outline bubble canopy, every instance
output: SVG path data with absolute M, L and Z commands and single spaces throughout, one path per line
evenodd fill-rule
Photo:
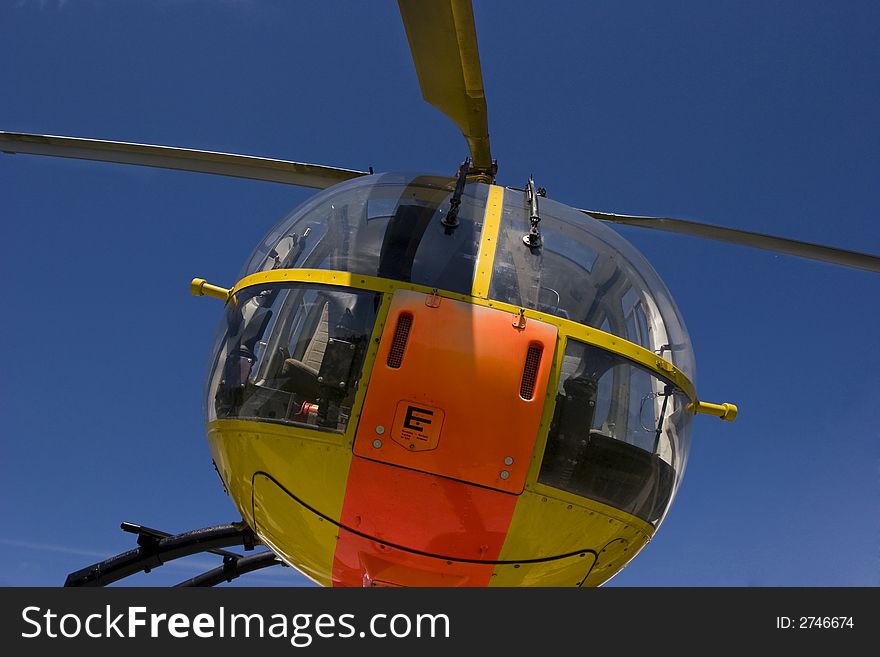
M 409 282 L 467 295 L 472 293 L 489 187 L 484 184 L 466 184 L 457 216 L 459 226 L 450 232 L 440 222 L 448 214 L 456 179 L 437 176 L 394 173 L 361 177 L 322 191 L 283 218 L 268 234 L 248 260 L 239 277 L 277 268 L 310 268 L 342 271 Z M 654 352 L 674 365 L 695 384 L 695 365 L 690 339 L 681 316 L 665 284 L 647 260 L 634 247 L 611 228 L 574 209 L 547 198 L 540 198 L 542 248 L 529 250 L 521 240 L 529 230 L 529 208 L 523 191 L 506 189 L 488 298 L 554 315 L 616 335 Z
M 423 286 L 485 303 L 496 301 L 564 320 L 558 323 L 557 372 L 546 399 L 554 404 L 537 483 L 607 504 L 656 525 L 663 519 L 681 480 L 689 451 L 693 400 L 654 363 L 670 362 L 692 383 L 696 368 L 687 331 L 669 292 L 647 260 L 612 229 L 574 209 L 546 198 L 539 198 L 541 247 L 532 249 L 522 242 L 530 227 L 530 206 L 522 190 L 467 183 L 461 196 L 454 229 L 443 224 L 453 206 L 455 178 L 410 174 L 380 174 L 355 179 L 322 191 L 278 222 L 252 254 L 240 277 L 276 270 L 325 270 Z M 335 287 L 294 279 L 283 281 L 240 286 L 230 303 L 209 380 L 208 420 L 241 419 L 290 424 L 316 431 L 344 433 L 355 430 L 357 386 L 365 376 L 370 339 L 387 287 Z M 589 327 L 639 346 L 651 358 L 637 362 L 590 343 L 578 327 Z
M 449 210 L 456 179 L 437 176 L 404 174 L 381 174 L 358 178 L 321 192 L 285 217 L 274 227 L 250 257 L 240 277 L 277 268 L 309 268 L 342 271 L 415 283 L 470 295 L 488 189 L 487 185 L 467 185 L 457 215 L 459 226 L 451 231 L 445 230 L 440 220 Z

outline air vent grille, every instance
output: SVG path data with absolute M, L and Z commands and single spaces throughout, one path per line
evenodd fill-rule
M 541 361 L 543 349 L 543 345 L 539 344 L 532 344 L 529 347 L 526 357 L 520 391 L 520 397 L 525 400 L 529 400 L 533 399 L 538 372 Z
M 387 359 L 387 365 L 391 368 L 397 369 L 401 367 L 405 349 L 413 322 L 413 315 L 404 313 L 399 316 L 391 347 Z

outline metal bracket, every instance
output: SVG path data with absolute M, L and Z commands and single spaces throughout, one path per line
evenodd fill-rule
M 738 407 L 734 404 L 726 402 L 721 404 L 709 403 L 707 402 L 697 401 L 692 404 L 693 411 L 698 414 L 705 414 L 715 416 L 727 421 L 732 421 L 737 417 L 738 411 Z
M 190 291 L 193 296 L 209 296 L 220 299 L 224 301 L 228 301 L 231 295 L 231 290 L 207 283 L 206 279 L 196 278 L 191 281 L 190 287 Z
M 539 195 L 544 195 L 539 192 L 544 192 L 543 188 L 536 191 L 533 177 L 530 176 L 525 190 L 526 198 L 530 208 L 530 216 L 529 216 L 531 227 L 529 232 L 523 236 L 523 242 L 531 249 L 540 247 L 542 242 L 538 226 L 541 219 L 539 211 L 537 199 Z
M 468 181 L 477 183 L 494 184 L 498 169 L 498 164 L 497 160 L 492 160 L 491 166 L 487 169 L 471 168 L 467 175 Z
M 660 358 L 656 362 L 656 366 L 657 368 L 670 373 L 674 371 L 674 365 L 665 359 Z
M 524 308 L 521 308 L 519 313 L 512 322 L 512 326 L 520 331 L 526 327 L 526 319 L 524 313 Z
M 425 301 L 425 305 L 432 308 L 436 308 L 440 306 L 441 301 L 441 297 L 439 296 L 437 288 L 434 288 L 431 293 L 427 295 Z
M 461 199 L 470 169 L 471 161 L 468 156 L 460 166 L 458 172 L 456 185 L 450 203 L 450 208 L 447 214 L 443 218 L 441 222 L 446 229 L 447 234 L 451 233 L 459 224 L 457 216 L 461 203 Z

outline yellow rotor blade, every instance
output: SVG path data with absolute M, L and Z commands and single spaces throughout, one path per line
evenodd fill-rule
M 489 144 L 487 109 L 476 36 L 473 10 L 470 0 L 399 0 L 399 6 L 424 99 L 454 121 L 459 127 L 469 146 L 474 170 L 493 175 L 493 165 Z

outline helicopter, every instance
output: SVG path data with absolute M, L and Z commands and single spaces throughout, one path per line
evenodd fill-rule
M 547 185 L 551 187 L 551 193 L 552 191 L 552 185 Z M 551 197 L 552 197 L 552 193 L 548 195 Z M 541 199 L 539 199 L 539 203 L 541 203 Z M 548 203 L 549 205 L 549 200 Z M 547 225 L 546 223 L 545 226 Z M 503 163 L 503 160 L 502 161 Z

